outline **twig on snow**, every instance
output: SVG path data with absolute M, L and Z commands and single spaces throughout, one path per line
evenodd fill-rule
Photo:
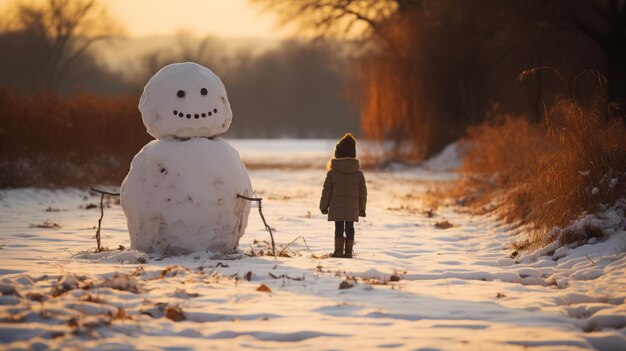
M 306 247 L 310 254 L 312 252 L 309 247 L 308 244 L 305 239 L 302 235 L 300 235 L 293 240 L 287 245 L 279 252 L 278 256 L 282 256 L 283 252 L 296 241 L 301 237 L 304 242 Z
M 297 281 L 301 281 L 305 280 L 304 273 L 302 277 L 291 277 L 285 274 L 278 275 L 272 274 L 274 273 L 269 272 L 270 277 L 271 277 L 274 279 L 280 279 L 280 278 L 292 280 Z

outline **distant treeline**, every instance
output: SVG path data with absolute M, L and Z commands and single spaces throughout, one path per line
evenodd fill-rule
M 336 137 L 347 131 L 359 132 L 358 112 L 355 105 L 347 98 L 345 93 L 351 67 L 348 60 L 351 44 L 347 42 L 285 40 L 275 47 L 259 54 L 253 54 L 243 51 L 225 55 L 219 53 L 226 51 L 219 40 L 206 38 L 192 44 L 181 44 L 179 50 L 157 51 L 142 58 L 147 63 L 143 78 L 139 79 L 142 87 L 149 77 L 166 64 L 183 61 L 194 61 L 209 67 L 219 75 L 225 84 L 234 114 L 234 121 L 227 135 L 234 137 L 294 137 L 301 138 L 324 137 Z
M 71 95 L 86 92 L 106 96 L 124 95 L 137 100 L 147 80 L 162 67 L 171 63 L 185 61 L 194 61 L 209 67 L 219 75 L 225 83 L 234 113 L 234 121 L 228 135 L 232 137 L 336 137 L 347 131 L 359 132 L 358 112 L 353 105 L 344 95 L 350 65 L 347 58 L 349 43 L 324 40 L 312 42 L 306 41 L 287 40 L 261 52 L 252 53 L 253 49 L 225 50 L 223 41 L 210 37 L 198 39 L 187 36 L 180 37 L 173 48 L 169 40 L 163 47 L 139 56 L 131 65 L 141 68 L 131 74 L 110 71 L 99 59 L 96 51 L 89 47 L 75 56 L 84 40 L 77 36 L 69 39 L 69 47 L 59 47 L 59 39 L 49 34 L 41 35 L 35 25 L 31 23 L 18 28 L 0 33 L 0 86 L 30 93 L 40 90 L 49 90 Z M 133 111 L 125 111 L 129 116 Z
M 347 98 L 345 93 L 350 65 L 343 52 L 349 44 L 322 42 L 309 42 L 287 41 L 275 49 L 249 60 L 233 60 L 232 65 L 223 70 L 222 77 L 227 87 L 232 106 L 237 119 L 228 135 L 240 137 L 283 137 L 287 136 L 300 138 L 323 137 L 337 137 L 348 131 L 359 133 L 358 112 L 355 105 Z M 216 64 L 216 69 L 219 74 L 222 68 Z

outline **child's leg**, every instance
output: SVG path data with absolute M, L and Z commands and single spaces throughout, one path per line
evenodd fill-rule
M 331 255 L 331 257 L 343 257 L 344 255 L 344 247 L 345 241 L 343 236 L 344 228 L 344 222 L 342 221 L 335 221 L 335 241 L 334 239 L 335 245 L 334 251 Z
M 335 221 L 335 237 L 338 238 L 343 238 L 344 228 L 344 223 L 348 223 L 347 222 L 341 221 Z
M 348 221 L 345 222 L 345 227 L 346 239 L 349 240 L 354 240 L 355 231 L 354 226 L 354 222 Z
M 353 252 L 354 236 L 355 232 L 354 227 L 354 222 L 348 221 L 346 221 L 345 224 L 346 239 L 345 242 L 345 250 L 344 257 L 348 258 L 352 258 Z

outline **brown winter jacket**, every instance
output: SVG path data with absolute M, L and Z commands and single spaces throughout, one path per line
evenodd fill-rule
M 366 211 L 367 193 L 365 179 L 358 160 L 353 158 L 340 158 L 331 160 L 331 168 L 327 173 L 323 188 L 320 204 L 320 208 L 323 212 L 328 210 L 328 221 L 349 221 L 358 222 L 359 216 L 359 211 Z

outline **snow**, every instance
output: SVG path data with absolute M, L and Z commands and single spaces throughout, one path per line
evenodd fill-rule
M 143 251 L 174 254 L 208 249 L 217 252 L 230 252 L 238 246 L 239 240 L 245 232 L 251 205 L 249 201 L 237 197 L 237 194 L 252 196 L 252 187 L 247 171 L 235 149 L 222 139 L 193 138 L 186 141 L 168 139 L 152 141 L 143 148 L 134 158 L 129 173 L 121 186 L 121 203 L 128 220 L 131 248 Z
M 232 140 L 231 144 L 238 150 L 243 161 L 249 169 L 283 169 L 287 168 L 294 169 L 311 168 L 313 164 L 314 166 L 325 165 L 331 155 L 334 151 L 336 140 L 321 139 L 307 139 L 303 140 L 289 139 L 276 139 L 269 143 L 264 139 L 239 139 L 237 140 Z M 357 146 L 357 153 L 361 148 Z
M 317 210 L 326 160 L 320 157 L 333 142 L 254 141 L 258 147 L 240 148 L 243 160 L 253 160 L 249 153 L 274 154 L 274 162 L 297 158 L 310 163 L 309 168 L 261 168 L 250 171 L 256 194 L 263 198 L 263 212 L 274 233 L 279 251 L 293 241 L 282 257 L 267 256 L 270 239 L 254 207 L 237 253 L 229 255 L 203 251 L 179 255 L 147 254 L 134 250 L 117 250 L 118 246 L 131 247 L 122 207 L 110 200 L 103 220 L 102 241 L 111 251 L 93 254 L 99 209 L 85 206 L 99 202 L 99 196 L 80 190 L 13 189 L 0 192 L 0 339 L 3 349 L 146 349 L 155 350 L 258 349 L 325 350 L 343 349 L 446 350 L 623 350 L 626 343 L 626 234 L 620 206 L 613 206 L 598 218 L 589 218 L 608 232 L 577 247 L 557 246 L 513 256 L 509 245 L 525 233 L 511 229 L 489 216 L 471 216 L 452 206 L 438 208 L 432 218 L 421 212 L 429 209 L 422 199 L 431 187 L 451 179 L 452 173 L 421 167 L 396 171 L 367 171 L 369 216 L 356 225 L 355 259 L 319 258 L 332 251 L 333 226 Z M 59 222 L 60 228 L 30 228 L 30 223 Z M 446 220 L 455 226 L 444 230 L 434 228 L 435 223 Z M 234 141 L 233 145 L 243 145 L 247 141 Z M 264 284 L 270 291 L 257 291 Z M 145 264 L 137 263 L 140 257 L 147 259 Z
M 458 149 L 459 147 L 458 143 L 452 143 L 448 145 L 439 153 L 423 163 L 423 166 L 432 171 L 449 171 L 458 169 L 461 165 L 461 160 Z
M 78 260 L 80 259 L 85 260 L 90 260 L 101 263 L 141 263 L 142 261 L 147 262 L 149 258 L 148 254 L 136 250 L 120 251 L 115 250 L 113 251 L 94 252 L 88 251 L 82 252 L 73 256 L 73 259 Z
M 222 134 L 229 129 L 233 116 L 224 86 L 220 78 L 209 69 L 193 62 L 186 62 L 167 65 L 157 72 L 145 86 L 139 105 L 143 120 L 149 134 L 158 139 L 173 137 L 212 137 Z
M 209 69 L 195 63 L 186 62 L 168 65 L 155 74 L 146 85 L 140 100 L 139 108 L 148 133 L 158 139 L 147 144 L 133 159 L 129 173 L 121 185 L 121 204 L 127 219 L 131 248 L 148 252 L 175 254 L 204 250 L 226 253 L 235 250 L 246 229 L 250 203 L 237 195 L 252 196 L 252 187 L 248 173 L 236 150 L 218 136 L 227 131 L 232 120 L 232 114 L 224 86 L 219 78 Z

